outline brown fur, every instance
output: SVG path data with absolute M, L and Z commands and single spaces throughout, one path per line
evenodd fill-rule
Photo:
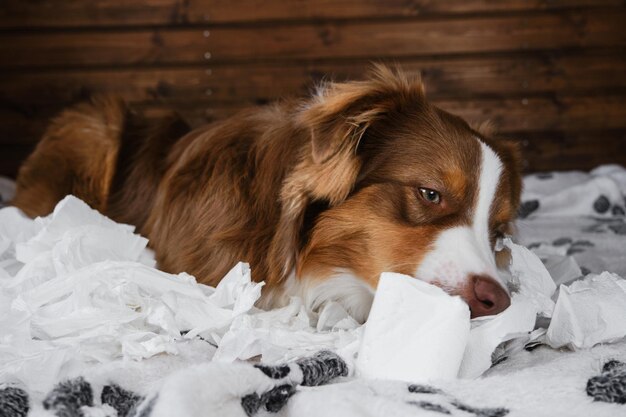
M 188 271 L 201 282 L 213 285 L 240 259 L 251 263 L 255 280 L 265 280 L 270 288 L 279 288 L 293 269 L 298 277 L 328 278 L 339 268 L 350 270 L 374 286 L 381 271 L 412 272 L 441 229 L 468 223 L 476 195 L 476 173 L 480 163 L 479 143 L 472 137 L 479 136 L 502 157 L 506 173 L 499 185 L 492 225 L 494 232 L 514 219 L 521 186 L 518 150 L 511 144 L 484 136 L 470 128 L 464 121 L 426 103 L 420 78 L 410 78 L 400 71 L 378 66 L 366 81 L 328 84 L 313 98 L 297 102 L 285 102 L 242 112 L 235 117 L 200 128 L 176 140 L 186 128 L 177 118 L 163 119 L 156 128 L 148 129 L 143 121 L 133 121 L 120 103 L 104 99 L 66 111 L 54 121 L 38 147 L 20 170 L 15 204 L 31 215 L 46 215 L 65 194 L 73 193 L 116 220 L 137 224 L 140 232 L 148 237 L 162 269 L 173 272 Z M 435 207 L 422 200 L 417 192 L 419 186 L 441 191 L 443 202 Z
M 24 163 L 20 169 L 17 181 L 17 193 L 12 203 L 20 208 L 27 214 L 33 217 L 50 213 L 58 201 L 68 194 L 77 195 L 97 210 L 105 212 L 120 145 L 125 110 L 121 102 L 111 98 L 96 98 L 93 103 L 85 103 L 65 111 L 51 123 L 35 150 Z

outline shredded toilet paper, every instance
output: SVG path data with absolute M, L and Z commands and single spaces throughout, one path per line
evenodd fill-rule
M 17 380 L 37 391 L 43 391 L 64 375 L 86 364 L 103 363 L 119 358 L 138 360 L 164 353 L 177 354 L 182 343 L 197 336 L 217 346 L 216 360 L 229 361 L 263 355 L 266 361 L 294 358 L 321 347 L 337 350 L 356 351 L 355 341 L 359 340 L 360 328 L 336 310 L 324 314 L 329 318 L 330 330 L 317 332 L 309 324 L 309 319 L 298 298 L 285 308 L 267 312 L 256 309 L 254 304 L 261 294 L 262 283 L 253 282 L 249 265 L 240 262 L 220 282 L 216 288 L 198 284 L 193 276 L 185 273 L 170 274 L 154 269 L 155 261 L 145 238 L 135 234 L 132 226 L 117 224 L 74 197 L 69 196 L 60 202 L 50 216 L 33 220 L 26 218 L 19 210 L 9 207 L 0 210 L 0 383 Z M 329 326 L 322 320 L 318 326 Z
M 509 238 L 504 238 L 502 244 L 511 251 L 511 260 L 509 268 L 509 272 L 511 276 L 511 283 L 515 292 L 529 300 L 536 305 L 538 312 L 546 317 L 550 317 L 554 308 L 554 301 L 550 298 L 556 289 L 556 286 L 550 274 L 537 255 L 521 245 L 516 244 Z
M 583 276 L 581 269 L 574 257 L 568 256 L 547 256 L 543 258 L 543 260 L 545 266 L 553 280 L 555 285 L 559 286 L 562 284 L 568 284 L 577 279 Z
M 605 272 L 601 274 L 590 274 L 583 280 L 576 281 L 569 286 L 561 286 L 558 298 L 551 322 L 546 333 L 546 343 L 555 348 L 566 347 L 574 349 L 589 348 L 599 343 L 616 341 L 626 336 L 626 281 L 615 274 Z
M 468 338 L 443 336 L 443 331 L 427 327 L 428 323 L 441 325 L 454 310 L 460 313 L 450 326 L 464 335 L 471 321 L 459 312 L 468 308 L 460 301 L 450 304 L 448 295 L 433 296 L 432 289 L 423 290 L 417 299 L 433 297 L 432 309 L 413 315 L 400 314 L 396 319 L 381 317 L 378 331 L 370 331 L 356 322 L 339 303 L 328 302 L 316 314 L 317 322 L 307 314 L 300 299 L 294 297 L 286 307 L 265 312 L 254 307 L 264 283 L 254 282 L 248 264 L 237 264 L 215 288 L 197 283 L 194 277 L 185 273 L 169 274 L 155 269 L 155 259 L 146 239 L 134 233 L 133 226 L 117 224 L 70 195 L 59 203 L 51 215 L 33 220 L 11 207 L 0 209 L 0 382 L 19 381 L 33 390 L 43 392 L 64 376 L 89 364 L 107 363 L 115 359 L 140 360 L 162 354 L 177 355 L 183 345 L 199 338 L 215 346 L 213 360 L 226 362 L 261 357 L 266 362 L 288 361 L 322 349 L 330 349 L 349 359 L 355 357 L 359 348 L 399 329 L 396 341 L 379 350 L 380 357 L 386 356 L 405 369 L 421 369 L 439 377 L 462 376 L 472 378 L 479 376 L 491 365 L 491 354 L 501 342 L 531 332 L 537 312 L 553 319 L 544 339 L 553 347 L 582 348 L 626 336 L 626 296 L 624 280 L 612 274 L 591 275 L 568 286 L 562 285 L 555 305 L 552 299 L 556 286 L 553 279 L 564 285 L 578 278 L 580 268 L 563 254 L 555 252 L 545 253 L 548 270 L 535 254 L 509 240 L 505 244 L 512 253 L 511 278 L 516 289 L 511 308 L 496 316 L 474 320 Z M 432 287 L 411 277 L 396 277 L 394 283 L 409 281 L 411 286 Z M 420 340 L 431 347 L 402 351 L 402 347 Z M 392 375 L 388 376 L 413 381 L 417 374 Z M 377 321 L 374 309 L 371 324 Z

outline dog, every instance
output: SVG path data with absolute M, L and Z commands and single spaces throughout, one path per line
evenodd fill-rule
M 31 216 L 47 215 L 66 194 L 73 194 L 116 221 L 135 225 L 141 234 L 148 237 L 161 269 L 174 273 L 186 271 L 205 284 L 215 285 L 238 260 L 250 262 L 255 279 L 266 283 L 259 305 L 264 308 L 285 305 L 291 296 L 301 296 L 308 311 L 317 312 L 327 301 L 337 302 L 360 323 L 366 321 L 380 274 L 386 271 L 402 273 L 431 283 L 465 299 L 473 317 L 497 314 L 510 306 L 510 296 L 497 270 L 506 259 L 506 253 L 493 250 L 497 239 L 511 232 L 521 193 L 521 157 L 517 143 L 494 137 L 490 131 L 472 128 L 463 120 L 428 103 L 420 77 L 402 72 L 399 68 L 376 65 L 365 80 L 323 83 L 312 96 L 301 100 L 286 100 L 262 107 L 245 110 L 235 116 L 192 130 L 174 113 L 152 121 L 132 112 L 120 101 L 104 96 L 65 111 L 52 122 L 39 144 L 20 169 L 13 204 Z

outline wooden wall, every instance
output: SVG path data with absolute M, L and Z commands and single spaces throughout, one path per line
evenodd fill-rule
M 243 106 L 263 103 L 284 95 L 307 93 L 314 82 L 325 76 L 337 79 L 360 76 L 372 61 L 392 61 L 412 71 L 422 71 L 430 98 L 445 109 L 473 121 L 492 120 L 506 133 L 524 143 L 527 170 L 587 168 L 606 162 L 626 163 L 626 8 L 624 0 L 163 0 L 3 0 L 0 6 L 0 174 L 13 175 L 44 129 L 47 120 L 63 107 L 99 91 L 120 94 L 140 110 L 152 115 L 174 106 L 194 125 L 232 114 Z

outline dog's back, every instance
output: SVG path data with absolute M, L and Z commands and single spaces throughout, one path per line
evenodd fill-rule
M 16 196 L 11 203 L 32 217 L 49 214 L 61 199 L 71 193 L 115 221 L 136 226 L 137 232 L 149 238 L 161 269 L 176 273 L 184 271 L 191 273 L 204 283 L 216 285 L 236 261 L 244 260 L 254 265 L 258 277 L 269 277 L 269 259 L 276 259 L 274 270 L 284 269 L 283 257 L 268 257 L 274 238 L 281 251 L 291 251 L 295 237 L 291 237 L 292 227 L 279 227 L 281 212 L 280 190 L 286 173 L 294 164 L 306 141 L 306 130 L 294 128 L 289 104 L 244 110 L 233 118 L 205 126 L 192 131 L 176 113 L 148 119 L 132 112 L 121 101 L 108 97 L 100 97 L 67 110 L 53 120 L 35 150 L 25 162 L 18 173 Z M 284 232 L 276 239 L 277 229 Z
M 63 197 L 72 194 L 82 199 L 94 208 L 118 221 L 135 225 L 141 228 L 147 217 L 157 187 L 166 165 L 166 155 L 177 140 L 190 130 L 187 124 L 173 112 L 160 118 L 149 120 L 129 110 L 121 100 L 107 96 L 97 96 L 87 103 L 81 103 L 63 112 L 52 121 L 34 151 L 21 167 L 17 179 L 17 192 L 12 204 L 20 208 L 31 217 L 48 215 Z

